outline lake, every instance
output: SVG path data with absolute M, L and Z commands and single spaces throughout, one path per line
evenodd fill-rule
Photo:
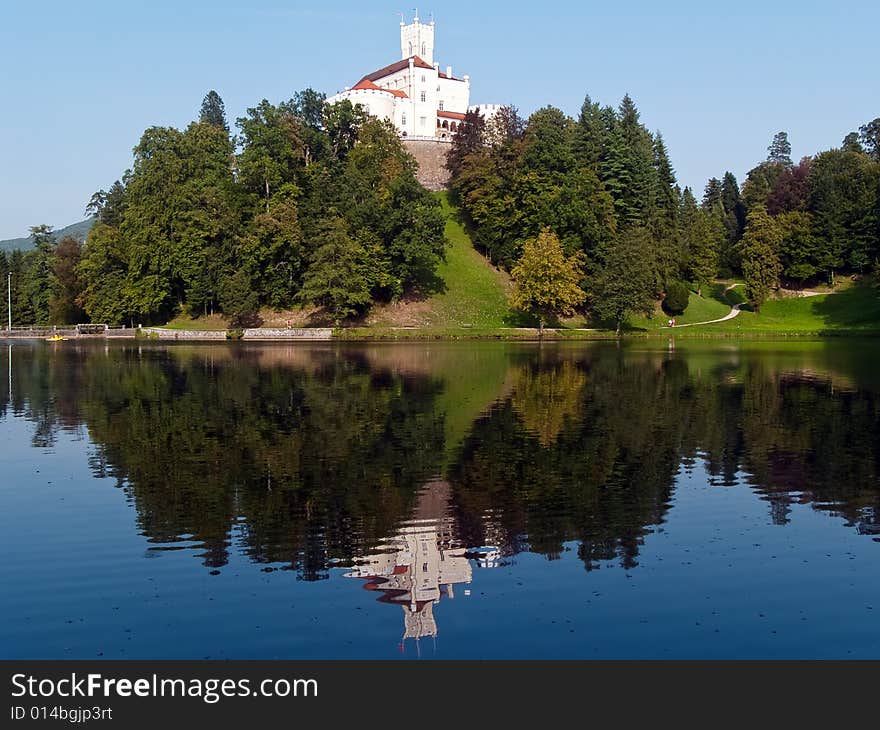
M 592 343 L 212 344 L 0 342 L 0 658 L 380 658 L 880 658 L 880 341 L 850 341 L 646 340 Z

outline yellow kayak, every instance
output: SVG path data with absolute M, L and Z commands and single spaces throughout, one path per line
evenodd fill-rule
M 61 335 L 52 335 L 54 336 L 47 337 L 46 340 L 50 342 L 54 342 L 63 341 L 67 340 L 67 338 Z

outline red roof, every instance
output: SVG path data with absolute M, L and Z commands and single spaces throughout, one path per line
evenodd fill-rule
M 459 120 L 465 120 L 465 114 L 461 113 L 454 112 L 448 111 L 438 111 L 436 116 L 443 118 L 447 118 Z
M 352 90 L 375 90 L 390 93 L 399 98 L 407 98 L 406 93 L 401 90 L 381 88 L 367 78 L 364 78 L 353 87 Z
M 369 74 L 363 77 L 362 81 L 374 81 L 386 77 L 409 67 L 410 59 L 415 67 L 427 69 L 433 69 L 434 67 L 427 63 L 418 56 L 414 56 L 394 63 Z
M 440 78 L 457 81 L 462 81 L 462 79 L 459 79 L 453 76 L 449 76 L 442 72 L 438 72 L 438 74 L 439 78 Z

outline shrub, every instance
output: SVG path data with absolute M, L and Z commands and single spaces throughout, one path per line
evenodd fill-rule
M 665 298 L 663 304 L 664 311 L 673 315 L 681 315 L 686 309 L 689 302 L 689 291 L 686 285 L 679 281 L 674 281 L 668 285 Z

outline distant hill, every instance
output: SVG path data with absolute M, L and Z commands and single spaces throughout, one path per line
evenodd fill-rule
M 72 236 L 81 242 L 85 240 L 86 236 L 94 223 L 94 219 L 89 219 L 53 231 L 57 241 L 68 235 Z M 10 252 L 14 250 L 20 250 L 27 251 L 33 249 L 34 245 L 32 237 L 23 237 L 21 238 L 11 239 L 0 241 L 0 251 Z

